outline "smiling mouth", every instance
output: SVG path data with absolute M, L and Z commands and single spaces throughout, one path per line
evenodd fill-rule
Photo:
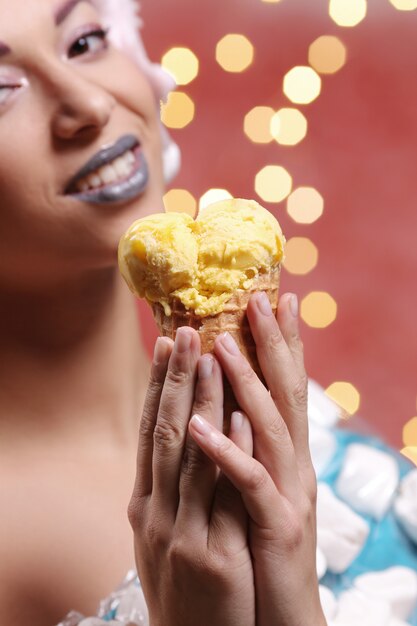
M 97 204 L 107 204 L 131 199 L 138 196 L 145 190 L 149 178 L 148 165 L 138 140 L 132 135 L 126 135 L 111 146 L 100 151 L 71 179 L 65 191 L 65 195 L 86 202 Z

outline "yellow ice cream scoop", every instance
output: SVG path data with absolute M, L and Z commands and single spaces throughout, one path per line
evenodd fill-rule
M 121 272 L 132 291 L 140 297 L 147 299 L 150 304 L 159 303 L 163 308 L 166 315 L 170 315 L 173 301 L 178 299 L 186 309 L 201 317 L 217 315 L 224 310 L 224 306 L 237 290 L 249 290 L 256 279 L 279 266 L 283 258 L 285 240 L 278 222 L 272 214 L 253 200 L 233 199 L 215 203 L 200 212 L 196 220 L 183 213 L 170 213 L 158 214 L 143 218 L 133 223 L 121 240 L 119 246 L 119 265 Z

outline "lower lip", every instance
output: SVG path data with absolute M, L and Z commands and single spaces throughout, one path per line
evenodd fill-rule
M 84 192 L 69 194 L 69 197 L 88 203 L 108 205 L 137 198 L 143 193 L 147 186 L 149 178 L 149 173 L 147 161 L 140 147 L 133 150 L 136 160 L 133 170 L 128 177 L 102 187 Z

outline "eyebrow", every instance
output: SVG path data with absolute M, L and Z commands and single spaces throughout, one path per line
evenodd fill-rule
M 91 5 L 91 0 L 66 0 L 61 6 L 56 9 L 54 13 L 54 17 L 55 25 L 59 26 L 80 2 L 87 2 Z
M 66 0 L 62 5 L 55 10 L 54 15 L 54 21 L 56 26 L 59 26 L 80 2 L 86 2 L 92 4 L 91 0 Z M 7 55 L 11 53 L 10 47 L 0 41 L 0 57 Z

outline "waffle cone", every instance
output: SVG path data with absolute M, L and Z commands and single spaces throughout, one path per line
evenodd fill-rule
M 263 376 L 257 359 L 255 343 L 251 333 L 246 313 L 248 302 L 253 293 L 262 291 L 266 293 L 275 314 L 278 305 L 280 272 L 280 264 L 269 271 L 258 275 L 248 290 L 237 290 L 225 304 L 223 311 L 215 315 L 202 317 L 196 315 L 194 311 L 186 309 L 178 298 L 173 298 L 169 303 L 171 310 L 171 315 L 166 315 L 162 306 L 158 302 L 152 305 L 153 314 L 162 336 L 166 336 L 175 339 L 177 329 L 182 326 L 188 326 L 197 330 L 200 336 L 202 354 L 213 352 L 215 339 L 220 334 L 226 332 L 230 333 L 256 373 L 263 381 Z M 232 411 L 238 408 L 227 380 L 224 380 L 224 410 L 226 420 L 230 417 Z

